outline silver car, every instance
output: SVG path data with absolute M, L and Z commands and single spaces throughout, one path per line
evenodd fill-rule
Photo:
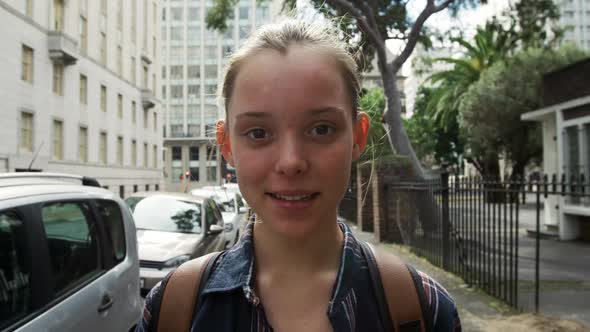
M 141 314 L 142 306 L 139 285 L 139 263 L 137 255 L 135 228 L 130 211 L 122 200 L 113 193 L 99 187 L 96 180 L 77 176 L 42 173 L 10 173 L 0 175 L 0 331 L 128 331 L 133 329 Z
M 216 251 L 224 250 L 225 241 L 223 234 L 223 220 L 218 206 L 213 200 L 200 198 L 191 195 L 179 193 L 147 192 L 133 194 L 127 198 L 126 202 L 132 210 L 137 229 L 138 249 L 140 261 L 140 282 L 142 293 L 146 293 L 170 272 L 186 261 Z
M 243 200 L 239 192 L 227 191 L 222 187 L 217 187 L 210 186 L 191 190 L 191 195 L 214 199 L 221 209 L 224 222 L 224 226 L 226 243 L 226 248 L 230 248 L 238 241 L 245 220 L 247 211 Z

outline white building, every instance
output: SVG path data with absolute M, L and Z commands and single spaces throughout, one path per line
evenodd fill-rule
M 590 0 L 556 0 L 560 9 L 561 16 L 560 19 L 560 25 L 569 29 L 565 32 L 564 41 L 567 42 L 573 42 L 582 49 L 590 50 Z
M 213 6 L 213 0 L 178 0 L 165 2 L 161 14 L 162 55 L 161 88 L 166 117 L 164 128 L 165 164 L 165 178 L 167 190 L 174 191 L 185 188 L 189 180 L 190 186 L 199 187 L 206 184 L 218 184 L 221 180 L 221 158 L 217 152 L 214 139 L 216 121 L 224 117 L 224 109 L 217 103 L 217 89 L 222 77 L 227 55 L 235 51 L 258 26 L 270 22 L 280 9 L 281 1 L 269 1 L 261 3 L 256 0 L 240 0 L 233 10 L 233 16 L 227 19 L 228 29 L 223 33 L 206 29 L 206 15 Z M 190 173 L 188 179 L 182 179 L 187 171 Z
M 123 196 L 137 190 L 159 190 L 162 184 L 161 157 L 162 144 L 161 119 L 157 100 L 154 96 L 159 55 L 158 1 L 153 0 L 2 0 L 0 4 L 0 100 L 0 115 L 3 125 L 0 135 L 0 172 L 29 169 L 80 174 L 97 178 L 102 185 Z

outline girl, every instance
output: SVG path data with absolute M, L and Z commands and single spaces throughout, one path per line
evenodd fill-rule
M 284 20 L 277 24 L 262 27 L 229 61 L 222 87 L 222 96 L 227 118 L 218 123 L 217 139 L 224 157 L 235 169 L 240 190 L 255 214 L 237 245 L 217 258 L 199 296 L 199 305 L 192 318 L 189 331 L 390 331 L 392 326 L 383 326 L 379 316 L 377 293 L 373 290 L 366 258 L 362 253 L 361 244 L 346 225 L 337 222 L 337 209 L 349 182 L 351 163 L 360 156 L 366 144 L 369 122 L 367 115 L 358 111 L 360 84 L 355 63 L 337 37 L 337 33 L 321 24 L 311 24 L 293 20 Z M 446 291 L 430 278 L 421 274 L 428 305 L 425 313 L 436 331 L 461 331 L 455 306 Z M 162 288 L 159 284 L 146 297 L 146 309 L 137 331 L 153 331 L 157 329 L 151 317 L 159 308 Z

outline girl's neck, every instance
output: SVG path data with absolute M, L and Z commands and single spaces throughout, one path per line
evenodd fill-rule
M 327 222 L 304 238 L 287 238 L 275 232 L 263 222 L 254 224 L 254 249 L 256 260 L 257 270 L 272 274 L 285 274 L 300 275 L 330 270 L 334 271 L 338 269 L 343 247 L 344 236 L 334 216 L 334 222 Z

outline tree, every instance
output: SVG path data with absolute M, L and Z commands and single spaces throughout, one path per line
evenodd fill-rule
M 498 62 L 482 73 L 481 78 L 468 89 L 460 105 L 461 125 L 468 133 L 468 145 L 474 154 L 493 155 L 498 156 L 503 154 L 512 166 L 511 178 L 524 175 L 524 169 L 531 160 L 540 159 L 542 152 L 541 129 L 536 123 L 520 121 L 520 114 L 532 111 L 541 107 L 542 99 L 540 93 L 543 74 L 574 62 L 583 58 L 585 54 L 577 48 L 569 46 L 556 50 L 537 48 L 530 48 L 517 54 L 512 58 L 503 62 Z
M 422 86 L 418 90 L 414 107 L 414 112 L 411 118 L 404 121 L 409 136 L 419 158 L 423 164 L 429 166 L 435 163 L 440 165 L 445 164 L 456 167 L 460 167 L 464 148 L 464 140 L 461 136 L 458 121 L 454 121 L 444 124 L 434 119 L 428 111 L 428 105 L 436 89 Z
M 369 90 L 363 91 L 360 101 L 360 106 L 361 110 L 368 114 L 370 121 L 370 127 L 366 146 L 363 155 L 363 159 L 374 161 L 392 156 L 393 152 L 388 141 L 386 129 L 382 126 L 383 118 L 383 112 L 386 106 L 385 97 L 382 88 L 374 88 Z
M 387 128 L 388 139 L 396 153 L 408 157 L 413 174 L 419 178 L 424 178 L 424 174 L 404 128 L 401 116 L 402 107 L 400 93 L 396 80 L 397 74 L 412 53 L 418 42 L 425 39 L 423 32 L 425 22 L 434 14 L 449 9 L 455 12 L 462 6 L 474 5 L 487 2 L 487 0 L 426 0 L 424 6 L 418 16 L 414 19 L 408 15 L 407 6 L 408 0 L 310 0 L 311 4 L 328 18 L 339 18 L 338 23 L 345 39 L 353 49 L 362 51 L 362 56 L 358 60 L 365 58 L 368 64 L 376 55 L 379 70 L 381 74 L 386 102 L 386 110 L 384 114 L 384 123 Z M 207 14 L 207 27 L 223 30 L 227 27 L 226 19 L 239 0 L 215 0 L 215 7 Z M 405 45 L 399 54 L 392 60 L 388 60 L 385 41 L 389 39 L 396 39 L 405 41 Z M 285 8 L 295 8 L 297 0 L 282 0 Z

